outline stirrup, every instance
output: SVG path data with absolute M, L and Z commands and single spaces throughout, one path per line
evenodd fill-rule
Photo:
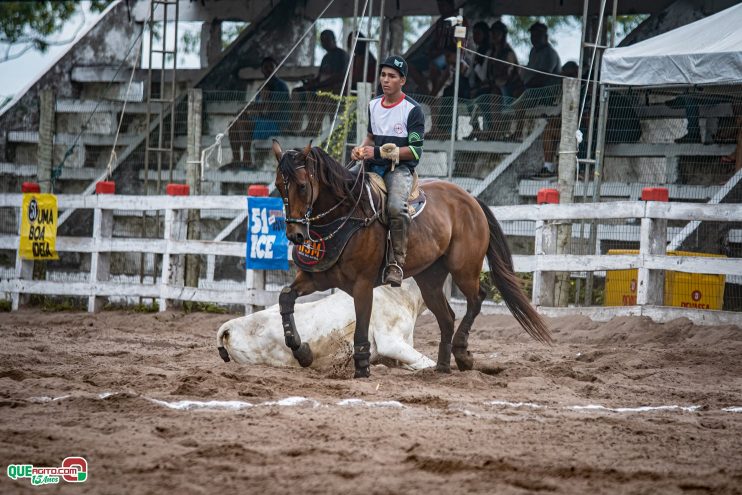
M 394 262 L 388 263 L 384 269 L 382 275 L 382 283 L 385 284 L 389 283 L 393 287 L 400 287 L 402 281 L 404 277 L 404 273 L 402 268 L 395 260 Z M 390 274 L 389 268 L 396 267 L 399 271 L 400 276 L 399 280 L 396 279 L 390 280 L 389 276 Z

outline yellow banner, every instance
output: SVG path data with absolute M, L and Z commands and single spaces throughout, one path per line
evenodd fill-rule
M 20 252 L 23 259 L 32 260 L 55 260 L 59 258 L 55 248 L 58 212 L 56 195 L 49 194 L 25 193 L 23 197 L 21 216 Z

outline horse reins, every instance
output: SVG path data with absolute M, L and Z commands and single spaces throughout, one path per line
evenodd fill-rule
M 288 216 L 290 211 L 289 204 L 289 192 L 290 182 L 286 174 L 282 173 L 282 178 L 284 182 L 286 194 L 282 196 L 287 215 L 285 220 L 287 224 L 292 223 L 306 225 L 307 227 L 308 241 L 315 243 L 332 239 L 347 223 L 352 217 L 352 213 L 356 211 L 363 195 L 363 188 L 362 188 L 350 213 L 346 216 L 341 224 L 331 234 L 314 239 L 311 235 L 311 223 L 324 217 L 336 209 L 346 201 L 347 197 L 343 198 L 336 204 L 326 211 L 313 217 L 311 215 L 315 200 L 313 199 L 302 218 L 293 218 Z M 365 179 L 365 167 L 361 167 L 361 172 L 357 174 L 351 191 L 353 191 L 361 178 L 361 184 Z M 380 213 L 377 210 L 372 216 L 363 219 L 364 227 L 369 225 L 379 217 Z M 310 171 L 309 177 L 310 193 L 310 198 L 313 198 L 313 175 Z M 295 166 L 295 170 L 306 168 L 306 165 Z M 306 156 L 307 159 L 311 159 L 316 162 L 316 159 Z M 373 202 L 373 198 L 369 196 L 369 201 Z

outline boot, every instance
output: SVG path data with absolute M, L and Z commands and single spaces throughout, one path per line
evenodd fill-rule
M 407 244 L 407 223 L 403 221 L 397 222 L 390 228 L 390 232 L 393 254 L 392 259 L 388 262 L 384 272 L 384 276 L 382 282 L 385 284 L 389 283 L 393 287 L 400 287 L 404 278 L 403 268 L 405 263 Z

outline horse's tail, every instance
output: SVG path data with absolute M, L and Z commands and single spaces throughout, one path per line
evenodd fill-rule
M 488 247 L 486 255 L 490 268 L 490 274 L 491 280 L 500 293 L 507 306 L 515 318 L 531 337 L 543 343 L 552 344 L 553 340 L 545 323 L 525 295 L 514 272 L 511 252 L 507 244 L 505 236 L 500 226 L 490 209 L 481 200 L 477 200 L 487 219 L 490 234 Z

